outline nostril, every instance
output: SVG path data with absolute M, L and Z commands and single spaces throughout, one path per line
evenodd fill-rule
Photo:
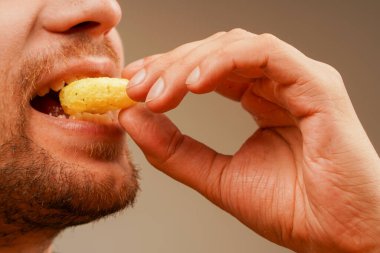
M 82 22 L 70 28 L 69 32 L 80 32 L 84 30 L 92 30 L 92 29 L 100 26 L 101 24 L 99 22 L 91 21 L 84 21 L 86 22 Z
M 71 0 L 67 1 L 47 1 L 53 4 L 48 4 L 42 9 L 40 14 L 38 15 L 39 19 L 38 23 L 43 27 L 43 29 L 50 33 L 60 33 L 64 34 L 77 33 L 84 33 L 92 37 L 102 37 L 106 35 L 117 26 L 121 18 L 121 9 L 117 0 L 98 0 L 94 1 L 88 0 Z

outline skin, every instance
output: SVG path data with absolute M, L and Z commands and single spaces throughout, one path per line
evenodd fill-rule
M 165 173 L 197 190 L 219 206 L 232 214 L 254 231 L 274 242 L 300 252 L 375 252 L 378 247 L 379 227 L 379 158 L 360 124 L 352 107 L 340 76 L 333 68 L 308 58 L 292 47 L 270 35 L 257 35 L 240 30 L 234 30 L 227 33 L 219 33 L 205 40 L 187 44 L 166 54 L 153 56 L 127 66 L 122 74 L 129 79 L 144 68 L 146 75 L 145 81 L 129 88 L 128 93 L 134 100 L 147 101 L 146 106 L 139 106 L 122 112 L 119 117 L 120 123 L 139 145 L 150 162 Z M 88 222 L 123 208 L 132 202 L 137 186 L 134 170 L 128 158 L 123 133 L 115 128 L 106 134 L 91 134 L 65 129 L 66 123 L 53 123 L 32 110 L 28 102 L 46 75 L 87 60 L 84 65 L 104 65 L 108 76 L 120 76 L 122 61 L 121 43 L 114 28 L 120 19 L 120 10 L 116 1 L 66 0 L 1 0 L 0 5 L 0 17 L 1 31 L 7 38 L 0 41 L 0 85 L 3 95 L 0 101 L 1 146 L 0 171 L 0 252 L 50 252 L 52 239 L 66 227 Z M 232 156 L 218 154 L 204 145 L 184 135 L 164 116 L 153 112 L 164 112 L 176 107 L 188 91 L 196 93 L 215 91 L 241 103 L 261 127 L 245 142 L 237 153 Z M 188 78 L 195 68 L 200 78 Z M 80 74 L 89 75 L 89 70 L 82 69 Z M 154 83 L 161 77 L 161 88 Z M 77 130 L 84 126 L 76 124 Z M 94 126 L 85 129 L 100 129 Z
M 335 69 L 328 65 L 309 58 L 291 46 L 270 34 L 257 35 L 240 29 L 235 29 L 229 32 L 218 33 L 204 40 L 186 44 L 167 53 L 148 57 L 127 66 L 122 75 L 132 79 L 127 92 L 130 97 L 139 101 L 146 101 L 146 105 L 123 111 L 119 116 L 121 124 L 141 148 L 152 165 L 177 180 L 197 190 L 211 201 L 237 218 L 251 229 L 269 240 L 299 252 L 379 252 L 380 220 L 380 161 L 356 115 L 346 91 L 341 77 Z M 240 103 L 245 110 L 250 113 L 260 128 L 247 139 L 235 154 L 228 156 L 220 154 L 188 136 L 183 135 L 171 121 L 160 113 L 176 107 L 188 91 L 200 94 L 214 91 Z
M 96 1 L 88 0 L 75 1 L 59 0 L 1 0 L 0 5 L 0 30 L 7 38 L 0 40 L 0 82 L 1 93 L 0 106 L 0 189 L 0 252 L 49 252 L 53 238 L 64 228 L 93 221 L 122 209 L 132 204 L 138 187 L 136 173 L 129 159 L 124 132 L 118 124 L 102 125 L 98 124 L 58 119 L 38 112 L 30 107 L 30 100 L 35 94 L 40 85 L 50 84 L 63 73 L 62 79 L 73 78 L 72 74 L 79 76 L 100 76 L 120 77 L 123 63 L 121 42 L 115 27 L 121 19 L 121 11 L 117 2 L 109 0 Z

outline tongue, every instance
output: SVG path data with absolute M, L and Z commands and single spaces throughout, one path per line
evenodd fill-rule
M 31 103 L 32 107 L 40 112 L 56 117 L 60 116 L 65 114 L 61 105 L 59 101 L 58 94 L 59 93 L 51 92 L 50 93 L 44 96 L 45 97 L 40 97 L 38 96 L 31 101 Z

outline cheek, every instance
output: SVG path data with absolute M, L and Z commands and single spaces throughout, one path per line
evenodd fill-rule
M 1 131 L 0 134 L 0 146 L 11 139 L 22 134 L 23 122 L 25 122 L 25 117 L 23 116 L 22 109 L 19 105 L 19 100 L 17 101 L 9 96 L 1 92 L 0 105 L 0 127 Z M 4 88 L 0 86 L 0 89 Z
M 1 142 L 8 139 L 19 136 L 23 133 L 23 130 L 28 120 L 26 114 L 29 104 L 29 100 L 26 95 L 27 93 L 24 88 L 20 85 L 20 67 L 18 63 L 9 65 L 11 66 L 8 72 L 4 72 L 0 71 L 0 138 Z
M 16 82 L 15 73 L 19 68 L 24 50 L 35 21 L 39 5 L 34 3 L 39 1 L 4 0 L 0 0 L 0 71 L 0 88 L 1 92 L 0 101 L 0 114 L 3 121 L 5 113 L 7 121 L 12 114 L 11 107 L 14 112 L 20 99 L 18 87 L 15 83 Z
M 5 65 L 2 63 L 13 63 L 23 51 L 23 49 L 36 21 L 39 8 L 38 1 L 8 0 L 0 0 L 0 34 L 2 37 L 0 40 L 0 65 L 2 69 Z
M 120 68 L 120 73 L 121 75 L 121 71 L 125 63 L 124 60 L 124 54 L 123 47 L 120 35 L 116 29 L 112 29 L 107 35 L 111 42 L 112 46 L 120 59 L 119 70 Z
M 6 138 L 9 133 L 17 131 L 15 127 L 20 125 L 23 120 L 20 119 L 22 110 L 20 106 L 22 98 L 22 92 L 17 82 L 17 72 L 19 70 L 28 40 L 36 24 L 38 13 L 42 5 L 40 0 L 27 1 L 23 0 L 0 0 L 0 88 L 0 127 L 1 131 L 0 136 L 1 139 Z

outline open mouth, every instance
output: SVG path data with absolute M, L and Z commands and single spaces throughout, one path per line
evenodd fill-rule
M 69 115 L 65 114 L 64 110 L 63 109 L 59 100 L 59 91 L 48 90 L 50 91 L 47 94 L 43 95 L 38 95 L 31 100 L 31 106 L 36 110 L 40 112 L 54 117 L 63 118 L 69 118 Z
M 62 88 L 68 83 L 63 81 L 58 84 L 54 85 L 51 87 L 44 87 L 37 91 L 37 95 L 30 101 L 32 108 L 41 113 L 54 117 L 61 119 L 74 120 L 87 121 L 96 123 L 101 124 L 110 124 L 116 122 L 117 120 L 118 111 L 114 111 L 103 114 L 80 113 L 73 115 L 69 115 L 65 113 L 61 105 L 59 97 L 59 93 Z

